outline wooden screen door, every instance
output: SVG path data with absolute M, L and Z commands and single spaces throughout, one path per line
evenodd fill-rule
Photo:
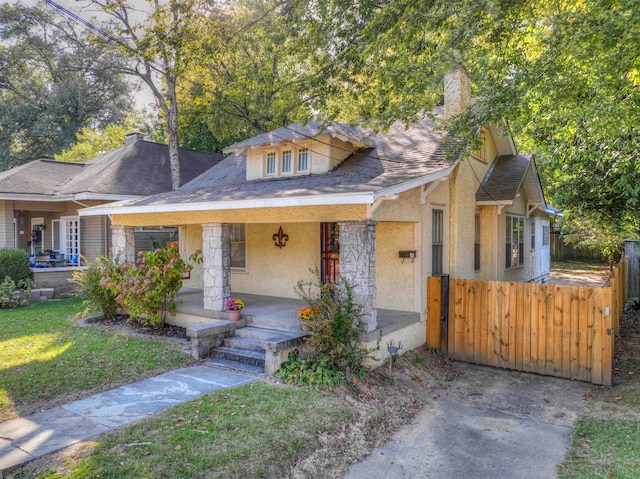
M 324 284 L 328 282 L 335 283 L 339 282 L 340 269 L 339 250 L 340 252 L 339 241 L 339 229 L 337 223 L 321 223 L 321 280 Z

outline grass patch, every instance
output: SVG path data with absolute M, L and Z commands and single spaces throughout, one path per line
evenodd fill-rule
M 342 425 L 354 417 L 355 413 L 335 395 L 312 389 L 275 385 L 263 382 L 256 382 L 242 387 L 213 393 L 196 400 L 174 407 L 156 417 L 119 430 L 104 437 L 89 456 L 68 461 L 57 468 L 47 467 L 45 471 L 34 471 L 28 466 L 8 477 L 20 478 L 33 477 L 41 478 L 50 477 L 80 478 L 89 477 L 114 478 L 152 478 L 171 477 L 185 479 L 198 477 L 253 478 L 280 478 L 301 457 L 305 456 L 318 447 L 321 434 L 339 431 Z
M 129 336 L 96 326 L 89 327 L 77 325 L 73 314 L 80 308 L 81 299 L 67 299 L 59 301 L 35 302 L 26 307 L 0 311 L 0 422 L 22 415 L 30 414 L 44 407 L 55 407 L 68 401 L 112 388 L 189 364 L 194 361 L 181 351 L 180 345 L 170 342 Z
M 636 479 L 640 477 L 640 311 L 631 310 L 624 314 L 621 324 L 621 333 L 615 344 L 615 353 L 614 388 L 596 388 L 589 398 L 589 407 L 586 417 L 579 421 L 573 435 L 571 447 L 565 461 L 559 471 L 559 479 L 610 478 Z
M 608 271 L 609 266 L 608 263 L 596 262 L 583 262 L 561 261 L 551 261 L 551 271 L 574 271 L 597 272 L 603 272 Z
M 608 420 L 598 419 L 585 419 L 580 422 L 575 430 L 573 444 L 566 460 L 563 464 L 564 468 L 559 468 L 559 478 L 564 479 L 581 479 L 614 477 L 618 479 L 635 479 L 640 477 L 640 421 L 615 419 Z

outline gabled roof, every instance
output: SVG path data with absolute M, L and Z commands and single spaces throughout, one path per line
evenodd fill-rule
M 379 197 L 393 195 L 445 176 L 450 172 L 454 165 L 449 153 L 459 144 L 454 141 L 444 141 L 446 134 L 438 130 L 431 119 L 424 117 L 420 122 L 408 128 L 400 122 L 393 124 L 388 133 L 371 134 L 359 140 L 367 145 L 358 149 L 331 172 L 319 174 L 251 180 L 246 180 L 246 157 L 242 155 L 232 155 L 176 191 L 83 210 L 83 215 L 104 214 L 119 214 L 162 211 L 209 210 L 274 206 L 348 203 L 371 204 Z M 264 144 L 264 138 L 276 138 L 265 134 L 229 148 L 235 150 Z M 285 131 L 298 131 L 293 125 Z
M 14 193 L 24 199 L 29 196 L 63 201 L 81 194 L 83 199 L 106 199 L 111 196 L 115 199 L 122 199 L 134 196 L 144 196 L 172 190 L 170 171 L 168 146 L 153 142 L 138 140 L 111 151 L 107 152 L 82 163 L 68 163 L 49 160 L 37 160 L 4 172 L 0 173 L 0 196 L 6 198 Z M 180 164 L 183 181 L 188 182 L 220 161 L 223 155 L 207 153 L 184 149 L 180 149 Z
M 525 155 L 519 154 L 517 155 L 507 155 L 498 157 L 490 167 L 476 193 L 476 200 L 478 204 L 498 204 L 507 205 L 512 203 L 523 187 L 529 204 L 538 206 L 545 212 L 547 207 L 542 188 L 537 172 L 533 156 L 529 154 Z

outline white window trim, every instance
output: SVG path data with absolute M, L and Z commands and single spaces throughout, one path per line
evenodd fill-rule
M 507 235 L 506 226 L 506 219 L 509 217 L 517 219 L 523 221 L 523 227 L 522 231 L 523 235 L 523 250 L 526 246 L 526 236 L 524 233 L 524 216 L 515 214 L 506 214 L 504 219 L 505 231 L 503 239 L 504 243 L 505 251 L 506 249 L 506 233 Z M 509 266 L 505 265 L 505 270 L 512 270 L 525 267 L 525 259 L 523 253 L 522 257 L 523 257 L 522 263 L 519 263 L 514 266 L 513 265 Z M 520 257 L 520 250 L 518 253 L 518 262 Z M 505 262 L 506 260 L 506 250 L 505 252 Z M 513 230 L 509 232 L 511 234 Z
M 263 177 L 268 178 L 283 177 L 287 177 L 299 175 L 308 175 L 311 171 L 311 167 L 312 155 L 309 146 L 294 144 L 284 144 L 279 146 L 268 149 L 264 151 L 263 164 Z M 299 169 L 298 157 L 299 153 L 303 149 L 307 149 L 307 169 L 303 170 Z M 283 172 L 283 153 L 286 151 L 291 151 L 291 168 L 289 172 Z M 268 158 L 269 154 L 275 154 L 275 173 L 268 173 Z
M 449 266 L 449 209 L 447 205 L 432 203 L 428 203 L 428 232 L 427 236 L 428 240 L 428 259 L 429 257 L 428 273 L 430 277 L 433 269 L 432 247 L 432 220 L 433 210 L 441 210 L 443 213 L 443 256 L 442 260 L 443 264 L 442 267 L 443 271 L 442 274 L 449 274 L 450 271 Z
M 245 265 L 244 267 L 230 266 L 230 268 L 231 272 L 236 273 L 246 273 L 248 268 L 248 262 L 247 239 L 247 225 L 248 224 L 244 223 L 244 257 Z M 231 241 L 229 242 L 233 243 L 235 242 Z M 240 242 L 236 242 L 234 243 L 238 243 Z
M 81 224 L 80 217 L 76 215 L 77 216 L 62 216 L 59 218 L 60 222 L 60 252 L 66 255 L 68 260 L 71 260 L 71 253 L 67 249 L 67 239 L 66 230 L 67 232 L 66 223 L 69 221 L 77 221 L 78 225 L 78 242 L 77 247 L 78 263 L 80 263 L 81 253 Z
M 265 152 L 264 159 L 264 177 L 275 177 L 279 176 L 279 157 L 278 152 L 274 150 L 270 150 Z M 269 174 L 269 157 L 272 153 L 274 156 L 274 172 Z
M 289 147 L 283 147 L 280 151 L 280 176 L 292 176 L 296 173 L 294 164 L 296 156 L 296 151 L 293 147 L 287 148 Z M 284 156 L 285 152 L 290 152 L 289 164 L 290 168 L 286 173 L 284 170 Z

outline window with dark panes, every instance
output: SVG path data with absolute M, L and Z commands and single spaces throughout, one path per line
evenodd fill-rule
M 231 267 L 238 268 L 246 268 L 246 254 L 245 231 L 245 224 L 231 224 Z
M 507 215 L 506 218 L 506 227 L 505 234 L 506 238 L 505 253 L 505 269 L 513 268 L 521 266 L 524 264 L 524 218 L 522 217 Z
M 434 209 L 432 212 L 432 275 L 439 275 L 443 273 L 443 211 Z

